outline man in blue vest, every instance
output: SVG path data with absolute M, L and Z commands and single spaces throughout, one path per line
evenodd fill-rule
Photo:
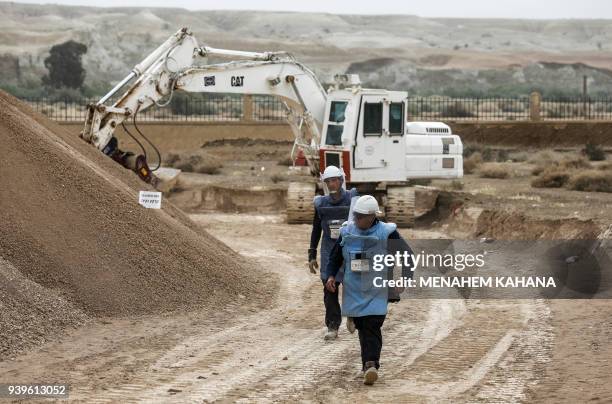
M 330 254 L 327 266 L 328 277 L 325 286 L 331 292 L 337 292 L 336 275 L 344 268 L 343 288 L 342 315 L 352 318 L 359 335 L 361 349 L 362 367 L 364 374 L 364 384 L 371 385 L 377 380 L 382 341 L 381 328 L 386 317 L 388 302 L 392 292 L 383 282 L 392 279 L 394 266 L 386 266 L 374 257 L 406 252 L 409 258 L 407 265 L 402 264 L 402 276 L 412 278 L 414 265 L 412 250 L 396 230 L 397 226 L 393 223 L 385 223 L 376 219 L 376 214 L 380 213 L 378 203 L 373 196 L 365 195 L 358 198 L 353 207 L 353 219 L 341 228 L 340 235 Z M 372 265 L 378 261 L 380 266 Z
M 337 286 L 342 280 L 342 274 L 337 275 L 334 292 L 324 287 L 328 278 L 327 263 L 329 254 L 339 235 L 340 227 L 348 218 L 352 198 L 358 194 L 355 188 L 348 191 L 343 188 L 344 174 L 338 167 L 330 165 L 324 171 L 321 177 L 328 190 L 328 194 L 324 196 L 316 196 L 314 202 L 315 212 L 308 255 L 310 272 L 314 274 L 318 268 L 317 259 L 317 248 L 322 232 L 321 249 L 321 262 L 320 275 L 324 288 L 325 322 L 327 329 L 324 340 L 332 340 L 337 338 L 338 330 L 340 326 L 342 317 L 339 303 Z

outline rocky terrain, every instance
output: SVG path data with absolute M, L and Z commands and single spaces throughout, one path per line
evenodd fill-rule
M 424 18 L 408 15 L 391 15 L 368 16 L 315 13 L 230 11 L 196 11 L 168 8 L 105 8 L 9 3 L 2 2 L 0 8 L 0 69 L 4 86 L 36 89 L 45 70 L 43 62 L 51 46 L 71 39 L 87 44 L 89 51 L 83 58 L 87 73 L 86 84 L 95 92 L 102 92 L 121 78 L 150 51 L 181 27 L 189 26 L 202 44 L 233 49 L 290 51 L 314 69 L 322 81 L 329 81 L 336 72 L 358 72 L 369 86 L 403 89 L 420 94 L 476 95 L 481 93 L 501 95 L 527 94 L 535 88 L 551 95 L 581 93 L 583 76 L 588 75 L 590 94 L 603 94 L 612 89 L 611 70 L 612 26 L 608 20 L 529 20 Z

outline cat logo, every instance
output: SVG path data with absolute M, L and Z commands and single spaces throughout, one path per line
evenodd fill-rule
M 215 76 L 205 76 L 204 79 L 204 85 L 207 86 L 215 86 Z
M 242 87 L 243 85 L 244 80 L 244 76 L 232 76 L 231 79 L 231 86 L 234 87 Z

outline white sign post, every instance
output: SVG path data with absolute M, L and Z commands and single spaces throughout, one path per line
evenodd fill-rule
M 157 209 L 161 209 L 162 192 L 150 191 L 139 191 L 139 204 L 146 208 Z

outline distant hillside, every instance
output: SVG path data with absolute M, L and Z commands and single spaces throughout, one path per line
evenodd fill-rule
M 0 3 L 0 83 L 35 89 L 40 83 L 40 76 L 45 73 L 43 61 L 52 45 L 71 39 L 87 44 L 89 50 L 83 61 L 88 72 L 86 83 L 96 91 L 102 91 L 121 78 L 149 52 L 182 26 L 190 27 L 202 43 L 217 47 L 251 50 L 288 50 L 314 69 L 322 81 L 329 81 L 335 72 L 358 72 L 367 86 L 403 89 L 420 94 L 467 94 L 491 93 L 513 95 L 538 89 L 551 94 L 580 93 L 583 75 L 588 75 L 590 93 L 609 93 L 612 86 L 612 20 L 515 20 L 493 19 L 448 19 L 385 15 L 373 16 L 341 15 L 314 13 L 233 11 L 191 11 L 183 9 L 139 8 L 106 8 Z

